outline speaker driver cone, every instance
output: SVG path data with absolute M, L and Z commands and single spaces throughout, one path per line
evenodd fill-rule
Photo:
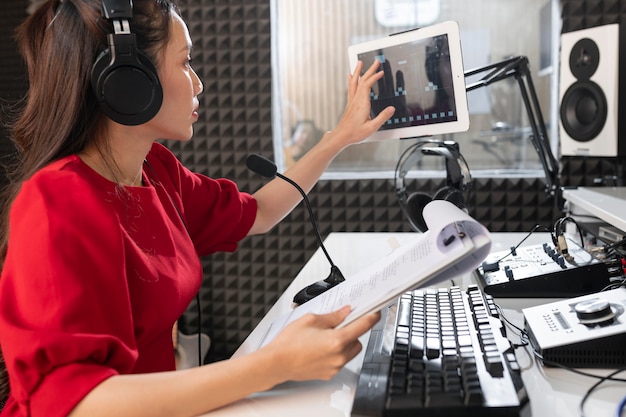
M 588 38 L 583 38 L 577 42 L 572 48 L 569 59 L 569 66 L 572 73 L 577 79 L 586 80 L 590 79 L 597 70 L 600 62 L 600 52 L 596 43 L 592 40 Z
M 578 81 L 571 85 L 566 91 L 561 102 L 560 113 L 562 124 L 564 129 L 571 138 L 577 141 L 584 142 L 592 140 L 602 131 L 607 119 L 607 101 L 605 95 L 600 87 L 594 81 Z

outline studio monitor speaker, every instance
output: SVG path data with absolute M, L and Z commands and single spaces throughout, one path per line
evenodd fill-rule
M 619 97 L 619 24 L 611 24 L 561 34 L 560 82 L 559 87 L 560 111 L 560 134 L 561 156 L 581 156 L 614 157 L 619 155 L 618 115 Z

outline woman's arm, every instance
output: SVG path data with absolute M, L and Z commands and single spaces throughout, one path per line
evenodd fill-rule
M 370 116 L 370 94 L 371 88 L 383 75 L 383 71 L 377 71 L 380 62 L 376 60 L 360 78 L 362 63 L 358 63 L 353 74 L 349 76 L 347 105 L 343 114 L 335 129 L 325 134 L 319 142 L 284 174 L 297 183 L 305 192 L 309 192 L 334 158 L 344 149 L 350 145 L 361 141 L 369 136 L 379 128 L 395 111 L 393 107 L 388 107 L 372 120 Z M 293 186 L 280 179 L 274 179 L 257 191 L 254 195 L 258 205 L 256 220 L 248 235 L 267 232 L 288 214 L 301 200 L 301 195 Z
M 89 393 L 72 411 L 71 417 L 107 417 L 113 415 L 139 417 L 189 417 L 199 415 L 236 401 L 256 392 L 267 390 L 282 382 L 319 379 L 327 380 L 333 377 L 345 364 L 359 353 L 362 347 L 357 338 L 373 326 L 380 318 L 379 314 L 368 315 L 340 329 L 333 329 L 346 317 L 350 310 L 346 307 L 333 313 L 322 315 L 308 314 L 288 325 L 275 340 L 254 353 L 241 357 L 181 371 L 134 375 L 118 375 L 105 380 Z

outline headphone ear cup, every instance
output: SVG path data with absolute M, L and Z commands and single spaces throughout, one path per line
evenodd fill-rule
M 420 232 L 425 232 L 428 228 L 423 217 L 423 209 L 433 199 L 428 194 L 417 192 L 408 196 L 406 202 L 406 207 L 405 212 L 409 222 L 413 229 Z
M 450 186 L 445 186 L 436 192 L 432 199 L 437 200 L 443 200 L 448 201 L 454 204 L 461 209 L 465 209 L 466 207 L 462 192 L 458 189 L 454 187 Z
M 145 123 L 154 117 L 161 107 L 163 96 L 162 88 L 155 68 L 149 59 L 140 51 L 130 55 L 112 54 L 109 49 L 105 49 L 97 59 L 92 68 L 92 87 L 102 110 L 108 117 L 118 123 L 126 125 L 137 125 Z

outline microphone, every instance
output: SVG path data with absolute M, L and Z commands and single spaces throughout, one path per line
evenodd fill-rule
M 318 241 L 319 246 L 322 250 L 331 266 L 331 270 L 329 275 L 326 279 L 314 283 L 300 290 L 294 297 L 293 302 L 299 305 L 308 301 L 345 280 L 338 267 L 334 264 L 323 243 L 319 229 L 309 200 L 303 189 L 295 182 L 289 178 L 277 172 L 277 167 L 273 162 L 259 154 L 252 154 L 248 156 L 246 163 L 248 168 L 252 171 L 267 178 L 278 177 L 295 187 L 301 194 L 308 210 L 310 219 Z

